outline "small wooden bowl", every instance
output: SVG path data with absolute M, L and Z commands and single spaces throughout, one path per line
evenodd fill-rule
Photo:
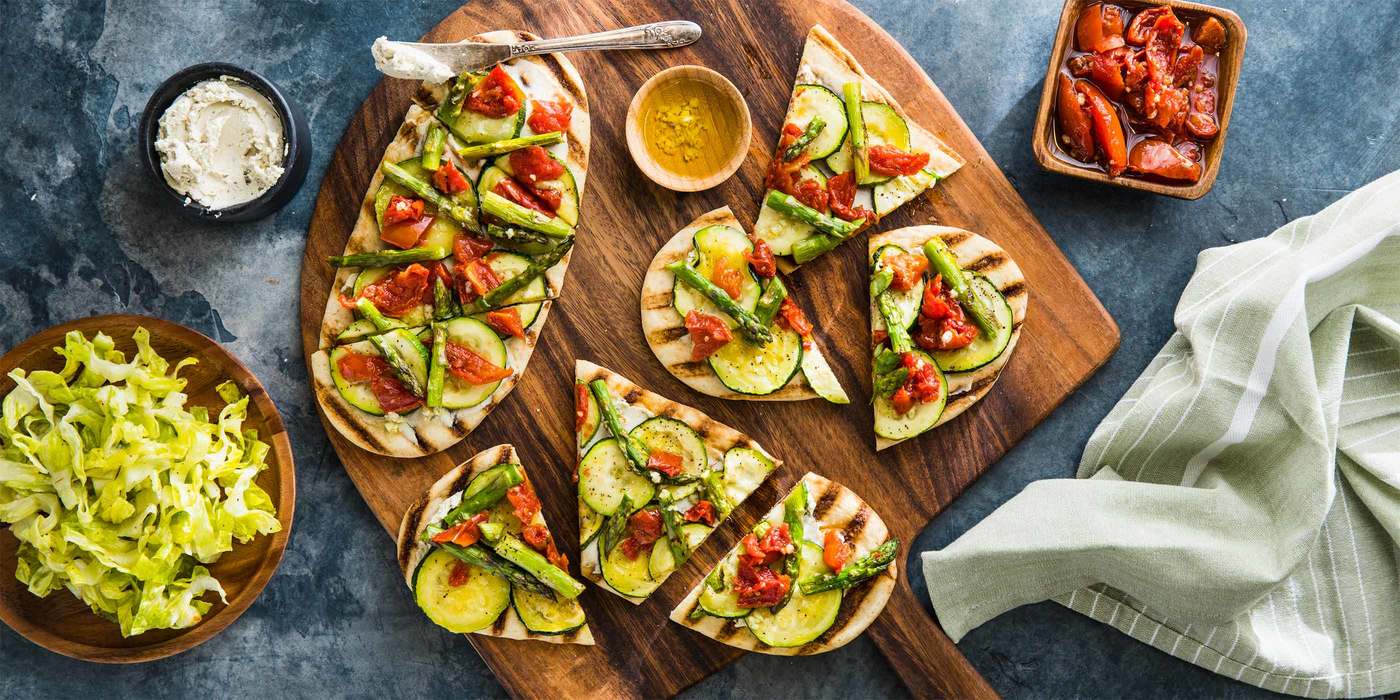
M 96 615 L 77 598 L 65 590 L 54 591 L 45 599 L 33 595 L 14 577 L 18 541 L 5 526 L 0 526 L 0 620 L 30 641 L 53 652 L 81 660 L 103 663 L 136 663 L 159 659 L 186 651 L 210 639 L 234 622 L 257 598 L 279 564 L 291 530 L 295 503 L 295 478 L 293 458 L 284 424 L 265 389 L 246 367 L 214 341 L 190 329 L 161 319 L 132 315 L 111 315 L 80 319 L 41 331 L 0 357 L 0 397 L 9 392 L 15 384 L 3 376 L 14 368 L 59 370 L 64 364 L 52 348 L 62 346 L 65 333 L 75 329 L 90 337 L 100 330 L 113 338 L 117 348 L 131 358 L 136 350 L 130 334 L 140 325 L 149 330 L 152 347 L 172 364 L 185 357 L 196 357 L 198 364 L 184 368 L 179 375 L 186 380 L 189 404 L 210 407 L 212 416 L 223 403 L 214 388 L 225 380 L 233 380 L 250 399 L 246 428 L 256 429 L 261 440 L 269 444 L 268 467 L 256 481 L 272 498 L 282 530 L 235 546 L 208 569 L 227 591 L 227 605 L 210 595 L 215 605 L 198 625 L 184 630 L 156 630 L 124 639 L 117 624 Z
M 1213 16 L 1226 27 L 1227 40 L 1218 60 L 1217 93 L 1219 132 L 1214 139 L 1204 144 L 1203 171 L 1199 180 L 1193 183 L 1173 184 L 1139 178 L 1127 174 L 1111 177 L 1099 170 L 1083 167 L 1057 156 L 1060 146 L 1055 143 L 1054 111 L 1056 76 L 1073 44 L 1075 24 L 1081 9 L 1100 0 L 1065 0 L 1043 87 L 1033 138 L 1033 150 L 1037 161 L 1044 169 L 1073 177 L 1190 200 L 1201 198 L 1211 189 L 1217 176 L 1223 153 L 1247 38 L 1245 25 L 1238 15 L 1228 10 L 1185 0 L 1155 0 L 1148 2 L 1121 0 L 1106 0 L 1112 4 L 1135 10 L 1160 5 L 1170 6 L 1185 22 Z
M 638 168 L 658 185 L 674 191 L 693 192 L 716 186 L 734 174 L 746 158 L 751 136 L 751 117 L 743 96 L 731 82 L 718 72 L 701 66 L 685 65 L 665 69 L 646 81 L 638 90 L 631 101 L 626 118 L 626 137 L 629 151 Z M 711 85 L 735 107 L 738 115 L 738 136 L 729 146 L 731 152 L 718 154 L 724 164 L 713 173 L 703 176 L 690 176 L 679 174 L 660 165 L 651 155 L 644 140 L 641 121 L 644 117 L 641 107 L 650 94 L 666 83 L 683 79 L 696 80 Z

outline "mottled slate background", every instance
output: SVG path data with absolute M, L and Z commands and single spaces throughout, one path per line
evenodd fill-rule
M 133 668 L 96 667 L 54 656 L 0 627 L 0 698 L 53 697 L 95 693 L 145 697 L 318 695 L 478 697 L 503 693 L 465 641 L 433 628 L 416 611 L 391 562 L 381 531 L 341 470 L 315 415 L 298 343 L 296 303 L 302 242 L 317 184 L 346 121 L 378 79 L 366 49 L 375 36 L 417 37 L 457 6 L 455 0 L 406 2 L 113 0 L 107 3 L 4 0 L 0 2 L 0 150 L 0 347 L 7 348 L 43 327 L 83 315 L 125 311 L 151 314 L 187 324 L 222 341 L 251 366 L 278 400 L 295 441 L 300 495 L 295 532 L 281 568 L 258 603 L 224 635 L 181 657 Z M 1265 235 L 1292 217 L 1311 213 L 1400 164 L 1400 5 L 1390 0 L 1346 7 L 1294 0 L 1229 2 L 1250 28 L 1248 49 L 1225 161 L 1213 192 L 1197 203 L 1094 186 L 1041 172 L 1032 160 L 1029 136 L 1060 3 L 1044 0 L 857 0 L 925 66 L 1119 322 L 1123 346 L 1103 371 L 935 521 L 911 551 L 943 546 L 1033 479 L 1070 476 L 1088 434 L 1171 333 L 1171 311 L 1201 249 Z M 207 227 L 182 220 L 161 202 L 139 163 L 134 136 L 141 108 L 157 83 L 184 66 L 207 60 L 235 61 L 272 77 L 305 110 L 315 134 L 311 174 L 297 199 L 275 217 L 241 227 Z M 1242 697 L 1266 694 L 1183 663 L 1048 602 L 1011 612 L 971 633 L 960 647 L 997 690 L 1011 697 Z M 689 691 L 692 697 L 899 697 L 905 692 L 871 644 L 862 640 L 825 657 L 791 660 L 752 655 Z

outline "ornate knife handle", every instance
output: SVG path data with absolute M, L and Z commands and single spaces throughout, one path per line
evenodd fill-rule
M 702 31 L 698 24 L 687 21 L 665 21 L 590 34 L 520 43 L 510 45 L 510 57 L 569 51 L 673 48 L 691 44 L 700 38 Z

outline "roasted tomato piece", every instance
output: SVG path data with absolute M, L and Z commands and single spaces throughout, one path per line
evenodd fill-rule
M 630 559 L 635 559 L 639 554 L 662 536 L 663 528 L 660 512 L 655 508 L 644 508 L 631 515 L 628 519 L 627 526 L 628 537 L 620 545 L 623 549 L 624 554 Z
M 492 189 L 493 192 L 521 206 L 538 211 L 550 216 L 554 215 L 554 210 L 549 208 L 546 203 L 536 196 L 533 191 L 528 190 L 512 178 L 502 178 Z
M 906 388 L 901 386 L 892 394 L 890 398 L 892 406 L 896 414 L 901 416 L 906 414 L 913 408 L 915 404 L 912 393 Z
M 1149 123 L 1167 131 L 1178 131 L 1188 115 L 1189 96 L 1186 90 L 1152 80 L 1147 84 L 1144 94 L 1144 115 Z
M 471 185 L 467 179 L 455 166 L 450 160 L 441 164 L 433 174 L 432 179 L 433 186 L 439 191 L 449 195 L 454 195 L 469 189 Z
M 575 384 L 576 414 L 576 431 L 581 430 L 588 420 L 589 416 L 591 402 L 590 400 L 591 394 L 587 385 L 580 382 Z
M 1094 54 L 1091 59 L 1090 79 L 1097 85 L 1113 100 L 1121 100 L 1126 89 L 1124 74 L 1125 67 L 1130 51 L 1124 47 L 1109 52 Z
M 370 381 L 370 389 L 381 409 L 387 412 L 401 413 L 415 409 L 422 404 L 422 399 L 409 391 L 399 379 L 393 375 L 391 370 L 381 374 Z
M 720 257 L 715 259 L 711 272 L 710 279 L 715 285 L 724 291 L 733 299 L 740 299 L 743 281 L 743 274 L 739 269 L 731 264 L 727 258 Z
M 431 538 L 434 543 L 451 543 L 464 547 L 471 546 L 479 540 L 480 534 L 478 526 L 489 518 L 489 512 L 482 511 L 435 535 Z
M 1147 43 L 1150 33 L 1156 22 L 1160 17 L 1172 14 L 1171 8 L 1166 6 L 1157 6 L 1140 11 L 1131 21 L 1124 35 L 1126 42 L 1132 45 L 1141 46 Z
M 1153 80 L 1168 84 L 1174 80 L 1174 67 L 1178 50 L 1182 43 L 1184 27 L 1174 14 L 1169 12 L 1157 19 L 1151 30 L 1144 51 L 1149 75 Z
M 1200 46 L 1190 46 L 1179 51 L 1173 71 L 1174 78 L 1173 83 L 1177 88 L 1190 84 L 1195 80 L 1197 72 L 1204 58 L 1204 54 Z
M 455 282 L 460 302 L 465 303 L 470 303 L 500 285 L 500 281 L 488 264 L 483 259 L 479 258 L 463 264 L 458 264 L 455 269 Z
M 529 524 L 540 510 L 541 504 L 528 482 L 524 482 L 509 489 L 506 493 L 506 498 L 511 505 L 515 516 L 524 524 Z
M 795 332 L 805 339 L 812 334 L 813 326 L 807 318 L 802 310 L 791 297 L 786 297 L 780 305 L 777 318 L 780 324 Z
M 537 551 L 543 552 L 547 547 L 550 541 L 550 534 L 546 526 L 535 524 L 527 524 L 522 528 L 521 539 L 529 546 Z
M 1219 128 L 1216 118 L 1210 114 L 1199 112 L 1191 112 L 1188 116 L 1185 123 L 1186 131 L 1197 138 L 1207 139 L 1212 138 L 1218 134 Z
M 930 157 L 928 153 L 906 151 L 893 147 L 881 145 L 875 145 L 868 148 L 869 165 L 871 172 L 884 176 L 911 176 L 916 174 L 928 164 Z
M 854 171 L 848 171 L 828 179 L 829 204 L 831 211 L 844 220 L 853 222 L 863 220 L 868 223 L 873 222 L 875 218 L 873 212 L 864 207 L 854 206 L 856 190 Z
M 518 308 L 512 306 L 511 308 L 488 311 L 485 316 L 486 322 L 492 329 L 504 335 L 519 338 L 524 338 L 525 334 L 521 316 Z
M 1129 160 L 1129 168 L 1135 172 L 1171 180 L 1193 182 L 1199 179 L 1201 172 L 1201 165 L 1179 151 L 1168 142 L 1153 137 L 1139 142 L 1132 149 Z
M 943 285 L 941 275 L 936 275 L 926 287 L 920 308 L 919 329 L 912 339 L 922 348 L 931 351 L 955 350 L 969 345 L 979 334 L 979 329 L 968 321 L 962 307 L 950 290 Z
M 537 145 L 533 145 L 511 152 L 509 156 L 509 163 L 515 178 L 521 183 L 532 188 L 540 182 L 560 179 L 565 170 L 565 166 L 550 155 L 546 149 Z
M 839 572 L 854 554 L 854 547 L 848 543 L 840 530 L 834 529 L 827 531 L 824 536 L 823 559 L 825 564 L 835 572 Z
M 646 468 L 659 472 L 669 477 L 679 476 L 683 467 L 683 459 L 681 455 L 659 450 L 649 452 Z
M 417 221 L 423 217 L 425 205 L 423 200 L 401 195 L 392 195 L 383 216 L 385 225 L 406 222 Z
M 429 288 L 430 274 L 427 268 L 416 262 L 402 269 L 388 274 L 363 289 L 361 295 L 375 305 L 380 312 L 387 316 L 398 317 L 421 304 Z
M 1071 156 L 1081 161 L 1092 161 L 1094 157 L 1094 145 L 1091 130 L 1092 121 L 1087 109 L 1087 99 L 1074 89 L 1072 79 L 1062 74 L 1057 78 L 1056 101 L 1056 110 L 1060 139 L 1063 145 Z
M 531 113 L 527 120 L 527 124 L 537 135 L 556 131 L 567 131 L 570 125 L 573 106 L 570 102 L 531 100 Z
M 718 522 L 718 516 L 714 506 L 709 500 L 700 500 L 686 511 L 683 518 L 688 522 L 702 522 L 712 527 Z
M 470 580 L 471 575 L 470 568 L 463 561 L 454 561 L 452 570 L 449 575 L 448 583 L 450 587 L 460 587 L 466 585 Z
M 752 239 L 753 250 L 745 255 L 746 260 L 757 276 L 766 279 L 770 279 L 776 275 L 776 262 L 770 247 L 764 239 Z
M 368 381 L 379 375 L 383 371 L 388 371 L 389 367 L 384 359 L 378 356 L 348 351 L 341 355 L 337 362 L 337 368 L 341 376 L 349 383 L 356 384 Z
M 1224 46 L 1226 39 L 1226 33 L 1223 24 L 1214 17 L 1208 17 L 1196 26 L 1192 34 L 1192 38 L 1195 43 L 1216 53 Z
M 721 318 L 693 309 L 686 313 L 685 324 L 693 346 L 691 357 L 691 361 L 700 361 L 707 358 L 733 339 L 733 334 L 725 321 Z
M 415 247 L 424 234 L 433 223 L 435 217 L 429 216 L 424 216 L 414 221 L 407 221 L 391 224 L 386 223 L 380 230 L 380 239 L 390 245 L 400 249 L 406 249 Z
M 932 365 L 924 360 L 914 353 L 905 353 L 902 359 L 902 365 L 910 371 L 903 388 L 907 389 L 918 402 L 925 403 L 937 400 L 940 395 L 940 383 Z
M 1074 88 L 1085 99 L 1092 121 L 1092 132 L 1109 176 L 1116 176 L 1122 173 L 1126 166 L 1127 157 L 1125 136 L 1119 116 L 1105 95 L 1096 86 L 1086 81 L 1077 81 Z
M 1091 69 L 1092 54 L 1081 54 L 1070 59 L 1067 63 L 1067 67 L 1071 75 L 1076 78 L 1086 78 L 1090 75 Z
M 492 250 L 493 246 L 490 240 L 467 234 L 461 234 L 454 241 L 453 251 L 454 255 L 454 264 L 461 265 L 481 257 Z
M 497 366 L 468 347 L 449 341 L 446 345 L 448 363 L 447 372 L 469 384 L 480 385 L 498 381 L 511 376 L 512 370 Z
M 767 607 L 775 605 L 784 599 L 791 584 L 790 578 L 784 574 L 776 574 L 769 567 L 741 558 L 737 568 L 734 584 L 738 607 L 745 608 Z
M 829 207 L 829 195 L 825 186 L 813 177 L 802 180 L 795 185 L 795 193 L 793 194 L 801 203 L 818 211 L 826 213 Z
M 1076 23 L 1076 44 L 1080 51 L 1099 52 L 1108 51 L 1124 45 L 1123 28 L 1123 12 L 1120 7 L 1103 3 L 1096 3 L 1086 7 L 1081 11 Z
M 892 272 L 890 288 L 900 291 L 907 291 L 912 289 L 922 278 L 929 266 L 928 259 L 920 255 L 909 253 L 895 253 L 882 257 L 884 267 Z
M 524 94 L 514 80 L 497 64 L 487 76 L 475 85 L 465 100 L 465 106 L 472 111 L 493 118 L 503 118 L 517 113 L 523 104 Z

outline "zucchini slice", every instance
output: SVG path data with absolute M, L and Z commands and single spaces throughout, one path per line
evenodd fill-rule
M 428 204 L 424 214 L 433 214 L 435 218 L 421 238 L 417 247 L 443 247 L 451 250 L 456 236 L 462 232 L 462 226 L 448 216 L 437 216 L 434 207 Z M 374 200 L 374 208 L 378 227 L 382 229 L 384 213 L 393 195 L 407 196 L 413 198 L 417 197 L 397 183 L 385 178 L 376 192 Z M 424 168 L 419 157 L 415 157 L 396 163 L 410 174 L 431 183 L 433 174 Z M 453 200 L 474 212 L 477 208 L 476 190 L 471 186 L 470 177 L 463 171 L 463 176 L 467 178 L 468 188 L 462 192 L 452 196 Z
M 941 371 L 952 373 L 965 372 L 975 370 L 993 361 L 1003 353 L 1010 343 L 1014 319 L 1009 304 L 992 283 L 983 276 L 969 273 L 973 292 L 988 301 L 988 306 L 994 309 L 999 332 L 991 336 L 981 333 L 967 346 L 958 350 L 929 352 Z
M 605 518 L 585 504 L 580 504 L 580 513 L 579 517 L 581 549 L 586 549 L 601 531 Z
M 648 570 L 651 577 L 657 581 L 662 581 L 675 570 L 675 559 L 667 540 L 664 536 L 654 543 L 648 561 Z M 688 549 L 692 550 L 705 540 L 713 529 L 701 523 L 687 523 L 679 527 L 681 536 L 686 542 Z
M 558 180 L 540 182 L 535 185 L 535 189 L 546 190 L 561 190 L 561 203 L 554 215 L 572 227 L 577 225 L 579 208 L 579 194 L 575 179 L 567 165 L 551 154 L 552 158 L 564 165 L 564 172 Z M 509 153 L 493 160 L 492 165 L 506 175 L 514 177 L 514 173 L 509 162 Z M 490 184 L 493 188 L 496 183 Z
M 585 505 L 601 516 L 608 516 L 616 512 L 624 496 L 628 496 L 635 510 L 652 500 L 655 494 L 655 484 L 648 479 L 632 470 L 615 438 L 607 438 L 594 444 L 580 462 L 579 471 L 579 494 Z
M 940 396 L 936 401 L 916 404 L 910 411 L 901 416 L 896 413 L 889 399 L 877 396 L 874 399 L 874 428 L 877 435 L 892 440 L 901 440 L 914 437 L 930 429 L 937 424 L 946 404 L 948 388 L 947 380 L 931 357 L 919 350 L 912 350 L 922 356 L 923 360 L 932 364 L 938 376 L 940 387 Z
M 766 201 L 761 207 L 759 216 L 754 225 L 754 236 L 765 241 L 775 255 L 791 256 L 793 245 L 811 235 L 816 230 L 812 225 L 781 213 L 767 206 Z M 825 187 L 828 178 L 821 170 L 811 165 L 806 165 L 799 172 L 798 180 L 816 179 Z
M 900 312 L 900 316 L 904 322 L 903 326 L 907 329 L 913 326 L 918 319 L 926 283 L 922 276 L 911 289 L 906 291 L 900 291 L 892 288 L 885 290 L 883 294 L 888 295 Z M 883 269 L 884 260 L 886 256 L 897 254 L 905 254 L 909 252 L 897 245 L 886 245 L 877 250 L 875 257 L 872 271 L 877 272 Z M 875 325 L 882 328 L 884 319 L 877 309 L 873 312 L 876 319 L 883 322 Z
M 933 186 L 938 180 L 938 175 L 926 168 L 913 175 L 907 176 L 898 176 L 875 186 L 873 192 L 873 202 L 875 214 L 882 217 L 906 203 L 928 188 Z
M 347 344 L 362 341 L 381 332 L 374 325 L 370 320 L 361 318 L 354 321 L 343 331 L 336 336 L 336 344 Z M 391 326 L 390 330 L 401 328 L 405 328 L 411 333 L 421 336 L 427 326 L 413 327 L 407 327 L 399 320 L 390 318 Z
M 712 279 L 716 265 L 723 264 L 741 272 L 742 281 L 739 298 L 735 300 L 746 310 L 753 311 L 762 292 L 762 286 L 749 267 L 746 255 L 752 252 L 753 244 L 742 231 L 732 226 L 718 224 L 705 227 L 696 232 L 693 239 L 693 265 L 703 278 Z M 678 315 L 683 318 L 693 309 L 725 319 L 732 328 L 735 322 L 697 291 L 676 280 L 673 286 L 673 307 Z
M 543 274 L 532 279 L 526 286 L 506 300 L 502 307 L 511 306 L 517 308 L 521 317 L 522 328 L 529 329 L 538 318 L 543 305 L 539 302 L 548 297 L 548 287 Z M 499 279 L 503 281 L 522 273 L 530 263 L 530 258 L 510 251 L 497 250 L 489 253 L 483 258 L 487 265 Z M 487 314 L 481 313 L 472 317 L 484 322 Z
M 629 432 L 629 437 L 639 441 L 644 445 L 648 453 L 658 451 L 679 455 L 683 459 L 682 471 L 678 476 L 698 479 L 708 471 L 710 462 L 708 452 L 704 442 L 690 426 L 676 419 L 659 416 L 655 416 L 644 421 Z M 642 504 L 646 502 L 633 499 L 634 503 Z
M 660 582 L 651 578 L 649 571 L 649 557 L 639 553 L 635 559 L 627 558 L 622 546 L 616 546 L 602 558 L 601 566 L 604 579 L 610 587 L 622 595 L 633 598 L 645 598 L 659 586 Z
M 561 595 L 552 597 L 519 588 L 512 587 L 511 596 L 513 605 L 518 616 L 527 629 L 537 634 L 552 635 L 564 634 L 581 628 L 586 622 L 586 614 L 577 599 L 570 599 Z
M 804 352 L 802 338 L 794 331 L 782 326 L 775 325 L 770 328 L 773 335 L 772 341 L 762 346 L 754 346 L 742 337 L 737 337 L 727 343 L 708 358 L 708 363 L 720 381 L 728 388 L 739 393 L 749 395 L 764 395 L 773 393 L 787 385 L 800 369 Z
M 724 473 L 724 482 L 726 494 L 732 502 L 739 503 L 746 499 L 767 477 L 776 467 L 773 461 L 763 453 L 755 449 L 747 447 L 731 447 L 725 454 L 723 459 Z
M 434 549 L 423 559 L 414 575 L 414 594 L 416 603 L 434 623 L 453 633 L 469 633 L 489 627 L 510 606 L 511 600 L 510 584 L 503 578 L 460 561 L 442 549 Z M 459 564 L 469 570 L 467 583 L 453 587 L 450 582 L 453 571 Z
M 842 99 L 826 87 L 814 84 L 797 84 L 794 88 L 786 122 L 805 129 L 814 117 L 820 117 L 825 125 L 822 130 L 804 149 L 804 153 L 813 160 L 824 158 L 837 150 L 846 138 L 848 124 Z
M 366 268 L 356 275 L 353 290 L 353 296 L 358 297 L 364 288 L 393 272 L 397 271 L 398 267 L 381 267 L 377 268 Z M 431 308 L 428 304 L 419 304 L 398 317 L 390 319 L 400 323 L 405 327 L 426 325 L 429 320 Z M 451 247 L 450 241 L 447 247 Z
M 851 401 L 821 352 L 804 350 L 801 362 L 801 370 L 809 385 L 822 399 L 835 404 L 847 404 Z
M 508 353 L 505 344 L 493 329 L 477 319 L 466 317 L 459 317 L 446 322 L 445 329 L 450 342 L 466 347 L 497 366 L 505 368 L 509 367 Z M 445 376 L 442 405 L 446 409 L 461 409 L 476 406 L 488 399 L 500 384 L 501 380 L 479 385 L 470 384 L 449 373 Z
M 576 432 L 578 449 L 582 450 L 592 439 L 597 432 L 601 422 L 601 415 L 599 407 L 591 392 L 586 390 L 587 385 L 580 382 L 575 383 L 585 387 L 586 409 L 587 413 L 584 417 L 584 423 Z
M 519 135 L 525 122 L 526 110 L 524 105 L 514 114 L 499 118 L 493 118 L 474 112 L 463 105 L 455 117 L 448 113 L 448 101 L 444 100 L 435 115 L 456 137 L 471 144 L 486 143 L 512 138 Z M 486 74 L 473 74 L 471 78 L 473 86 L 480 80 L 484 78 Z
M 385 414 L 367 382 L 353 384 L 344 379 L 339 370 L 339 359 L 349 352 L 371 355 L 380 355 L 367 341 L 350 346 L 339 346 L 332 349 L 328 358 L 333 382 L 338 392 L 345 401 L 356 408 L 372 415 L 380 416 Z
M 739 607 L 733 584 L 737 576 L 738 558 L 736 552 L 730 552 L 703 581 L 701 592 L 697 602 L 700 608 L 708 615 L 724 618 L 743 618 L 749 616 L 753 609 Z
M 760 641 L 772 647 L 784 648 L 801 646 L 815 640 L 834 624 L 841 607 L 842 591 L 838 589 L 807 596 L 798 587 L 793 592 L 788 604 L 775 614 L 770 608 L 756 608 L 745 620 L 747 629 Z M 801 556 L 798 580 L 817 574 L 831 572 L 823 561 L 822 548 L 808 541 L 801 541 Z
M 862 101 L 861 114 L 865 126 L 867 146 L 885 145 L 908 151 L 910 147 L 910 132 L 907 124 L 891 106 L 880 102 Z M 848 137 L 836 151 L 826 158 L 826 165 L 836 174 L 841 174 L 851 169 L 851 149 Z M 860 185 L 869 185 L 888 181 L 890 177 L 873 174 L 865 181 L 856 183 Z

